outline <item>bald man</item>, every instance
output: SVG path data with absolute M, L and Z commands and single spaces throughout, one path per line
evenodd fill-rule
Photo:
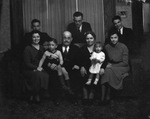
M 64 67 L 67 71 L 69 74 L 71 86 L 71 88 L 73 91 L 75 95 L 74 99 L 78 98 L 79 91 L 80 93 L 81 91 L 81 82 L 80 77 L 81 79 L 80 73 L 79 62 L 80 64 L 79 60 L 80 48 L 75 45 L 74 45 L 71 43 L 73 38 L 72 39 L 72 35 L 71 32 L 67 31 L 64 31 L 62 35 L 62 45 L 61 43 L 58 47 L 58 50 L 60 50 L 62 54 L 64 61 L 64 63 L 62 67 Z M 76 104 L 76 100 L 74 100 L 75 102 Z

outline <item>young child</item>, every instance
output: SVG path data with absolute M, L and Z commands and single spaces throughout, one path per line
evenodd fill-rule
M 97 85 L 98 82 L 100 77 L 99 75 L 101 74 L 99 74 L 101 67 L 101 66 L 105 59 L 105 55 L 104 52 L 100 51 L 103 49 L 102 44 L 101 42 L 97 42 L 94 46 L 94 52 L 92 54 L 90 58 L 91 62 L 91 67 L 89 69 L 90 74 L 89 77 L 88 82 L 87 80 L 86 85 L 90 85 L 92 81 L 94 75 L 96 75 L 96 77 L 93 83 L 95 84 L 93 85 Z
M 43 44 L 43 46 L 45 50 L 45 51 L 49 49 L 49 41 L 47 39 Z
M 63 63 L 63 58 L 61 53 L 58 49 L 57 51 L 57 40 L 55 39 L 51 39 L 53 40 L 49 41 L 49 49 L 45 51 L 43 56 L 41 60 L 40 61 L 38 68 L 38 70 L 43 70 L 42 66 L 45 61 L 48 62 L 48 67 L 53 70 L 57 70 L 60 81 L 63 89 L 67 90 L 68 91 L 70 92 L 68 93 L 72 93 L 71 89 L 70 88 L 69 77 L 68 73 L 64 67 L 62 67 Z M 64 79 L 65 76 L 65 81 Z M 66 84 L 67 82 L 67 86 Z

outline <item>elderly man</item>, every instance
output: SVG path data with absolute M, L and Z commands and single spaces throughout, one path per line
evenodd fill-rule
M 76 100 L 71 100 L 75 103 L 77 103 L 77 100 L 79 92 L 81 92 L 80 74 L 79 67 L 79 56 L 80 52 L 79 48 L 75 45 L 71 43 L 73 38 L 72 39 L 72 35 L 71 32 L 67 31 L 65 31 L 63 32 L 62 45 L 61 43 L 58 47 L 58 50 L 60 50 L 62 54 L 64 61 L 64 63 L 62 67 L 64 67 L 67 71 L 69 75 L 70 79 L 71 89 L 72 89 L 74 93 L 74 97 L 72 97 Z

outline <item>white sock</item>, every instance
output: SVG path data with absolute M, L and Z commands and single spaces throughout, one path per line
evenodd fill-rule
M 87 79 L 89 80 L 85 83 L 88 85 L 90 85 L 92 80 L 93 79 Z
M 97 85 L 98 81 L 100 80 L 96 78 L 94 82 L 95 85 Z

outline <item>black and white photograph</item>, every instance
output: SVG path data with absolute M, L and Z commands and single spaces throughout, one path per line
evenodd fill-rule
M 150 33 L 150 0 L 0 0 L 0 119 L 150 119 Z

